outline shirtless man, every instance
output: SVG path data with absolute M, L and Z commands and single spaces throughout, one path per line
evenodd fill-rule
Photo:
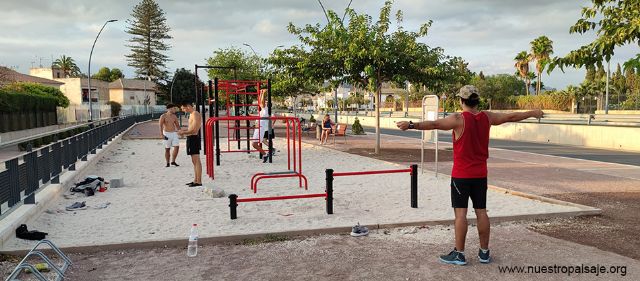
M 173 104 L 166 104 L 167 112 L 161 115 L 159 121 L 160 133 L 164 140 L 165 150 L 166 167 L 170 167 L 170 165 L 179 166 L 175 161 L 178 154 L 179 148 L 179 137 L 177 132 L 180 126 L 177 118 L 175 114 L 177 106 Z M 172 156 L 172 160 L 170 163 L 170 151 L 172 146 L 174 148 Z
M 201 127 L 202 119 L 201 114 L 197 111 L 195 109 L 191 103 L 184 103 L 181 107 L 183 111 L 190 114 L 188 122 L 188 128 L 179 130 L 178 134 L 187 138 L 186 145 L 187 155 L 191 156 L 192 162 L 194 166 L 194 170 L 195 176 L 193 181 L 187 184 L 190 187 L 202 186 L 202 168 L 199 153 L 200 153 L 201 145 L 199 131 Z

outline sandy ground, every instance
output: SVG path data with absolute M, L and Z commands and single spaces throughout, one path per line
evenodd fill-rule
M 85 246 L 180 239 L 185 239 L 193 222 L 199 224 L 200 237 L 212 237 L 340 227 L 349 227 L 358 222 L 369 225 L 446 220 L 452 219 L 448 178 L 441 176 L 437 181 L 430 172 L 419 176 L 419 209 L 410 208 L 409 174 L 392 174 L 358 177 L 338 177 L 334 184 L 334 215 L 326 215 L 324 200 L 320 198 L 279 201 L 240 203 L 237 220 L 229 220 L 228 198 L 211 199 L 201 188 L 188 188 L 184 184 L 191 181 L 192 169 L 182 146 L 178 162 L 180 167 L 164 168 L 163 149 L 159 140 L 123 140 L 113 151 L 96 164 L 88 173 L 110 178 L 123 177 L 126 185 L 89 198 L 81 194 L 74 198 L 62 198 L 51 204 L 47 211 L 28 224 L 29 228 L 49 232 L 49 238 L 61 247 Z M 257 172 L 286 171 L 286 153 L 281 151 L 271 164 L 262 164 L 260 160 L 244 153 L 223 153 L 222 164 L 216 168 L 215 187 L 238 194 L 240 198 L 315 193 L 324 192 L 325 168 L 333 168 L 337 171 L 357 171 L 387 169 L 398 169 L 399 165 L 303 143 L 303 173 L 309 178 L 309 190 L 299 189 L 297 179 L 271 179 L 260 182 L 257 195 L 249 191 L 250 176 Z M 488 196 L 489 216 L 496 217 L 576 211 L 577 208 L 545 203 L 491 191 Z M 30 248 L 31 242 L 15 239 L 6 244 L 5 250 Z M 76 201 L 87 201 L 88 210 L 65 211 L 64 207 Z M 106 209 L 94 209 L 104 203 L 111 203 Z M 281 142 L 278 149 L 284 150 Z
M 640 280 L 640 262 L 626 257 L 535 233 L 526 229 L 525 225 L 508 223 L 492 227 L 492 247 L 493 262 L 489 264 L 480 264 L 477 259 L 477 233 L 470 227 L 466 252 L 469 264 L 465 266 L 453 266 L 440 263 L 436 257 L 449 251 L 453 235 L 453 230 L 445 226 L 428 226 L 372 231 L 368 237 L 353 238 L 347 235 L 325 235 L 302 238 L 272 237 L 267 241 L 247 241 L 233 245 L 206 245 L 199 247 L 197 258 L 187 258 L 185 248 L 163 248 L 140 250 L 133 249 L 95 253 L 69 253 L 75 264 L 68 271 L 68 280 L 278 280 L 494 280 Z M 607 272 L 599 275 L 583 274 L 551 273 L 501 273 L 500 268 L 520 266 L 604 266 Z M 9 262 L 0 263 L 0 269 L 7 272 Z

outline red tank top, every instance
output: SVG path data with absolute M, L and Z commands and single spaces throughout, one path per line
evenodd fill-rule
M 451 176 L 457 178 L 483 178 L 487 177 L 487 166 L 490 123 L 488 116 L 483 111 L 476 114 L 468 112 L 462 112 L 464 123 L 462 135 L 456 141 L 456 135 L 454 130 L 453 135 L 454 161 Z

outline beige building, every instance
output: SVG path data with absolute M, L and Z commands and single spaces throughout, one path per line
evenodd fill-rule
M 75 105 L 88 104 L 89 100 L 88 78 L 66 78 L 61 69 L 50 67 L 46 67 L 42 68 L 30 68 L 30 75 L 53 80 L 64 83 L 64 84 L 59 87 L 62 92 L 67 96 L 70 101 L 70 104 Z M 91 79 L 91 89 L 93 100 L 96 104 L 106 104 L 109 100 L 109 84 L 110 83 L 95 79 Z
M 128 79 L 119 79 L 111 83 L 95 79 L 91 79 L 91 90 L 94 104 L 101 105 L 107 104 L 110 101 L 115 101 L 123 105 L 156 105 L 156 84 L 151 81 Z M 76 105 L 88 104 L 89 100 L 88 78 L 65 78 L 63 72 L 57 68 L 47 67 L 49 68 L 34 68 L 30 69 L 30 75 L 43 78 L 56 80 L 52 82 L 60 82 L 59 88 L 69 99 L 71 104 Z
M 113 82 L 109 83 L 110 100 L 117 102 L 123 105 L 156 105 L 156 92 L 157 85 L 151 81 L 121 78 Z
M 43 78 L 39 76 L 35 75 L 29 75 L 23 74 L 8 68 L 0 66 L 0 86 L 11 83 L 18 82 L 24 82 L 35 83 L 53 87 L 58 89 L 65 83 L 56 81 L 49 79 Z

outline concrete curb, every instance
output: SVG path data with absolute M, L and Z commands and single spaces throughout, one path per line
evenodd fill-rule
M 211 237 L 203 237 L 199 238 L 200 246 L 205 245 L 237 244 L 252 240 L 266 239 L 270 236 L 283 236 L 288 239 L 324 235 L 331 235 L 340 234 L 347 235 L 351 230 L 351 226 L 288 231 L 235 235 Z M 161 248 L 182 248 L 186 247 L 187 241 L 187 237 L 180 239 L 161 240 L 138 242 L 131 242 L 112 244 L 65 247 L 60 248 L 66 253 L 96 253 L 106 251 Z M 530 221 L 536 219 L 545 219 L 550 218 L 582 216 L 599 214 L 600 210 L 594 209 L 598 211 L 590 210 L 584 210 L 573 212 L 550 213 L 544 214 L 534 214 L 513 216 L 491 217 L 492 224 L 500 223 Z M 454 219 L 448 219 L 444 220 L 420 221 L 411 222 L 367 225 L 370 230 L 375 230 L 415 226 L 427 226 L 454 225 Z M 14 251 L 0 251 L 2 254 L 16 255 L 20 256 L 26 254 L 28 250 L 16 250 Z M 467 220 L 471 224 L 476 222 L 476 219 L 472 218 Z M 573 204 L 568 202 L 559 201 L 564 203 Z
M 121 142 L 124 135 L 135 126 L 146 122 L 137 123 L 127 129 L 118 135 L 111 141 L 104 145 L 102 149 L 97 149 L 95 154 L 89 154 L 86 161 L 76 161 L 76 171 L 65 170 L 60 174 L 60 184 L 49 184 L 42 187 L 35 195 L 36 204 L 30 205 L 22 205 L 12 212 L 6 217 L 0 221 L 0 248 L 3 248 L 5 243 L 15 236 L 15 229 L 21 224 L 25 223 L 28 225 L 33 218 L 45 211 L 47 207 L 69 187 L 85 175 L 87 168 L 93 166 L 97 161 L 103 157 L 106 152 L 111 151 L 116 144 Z

